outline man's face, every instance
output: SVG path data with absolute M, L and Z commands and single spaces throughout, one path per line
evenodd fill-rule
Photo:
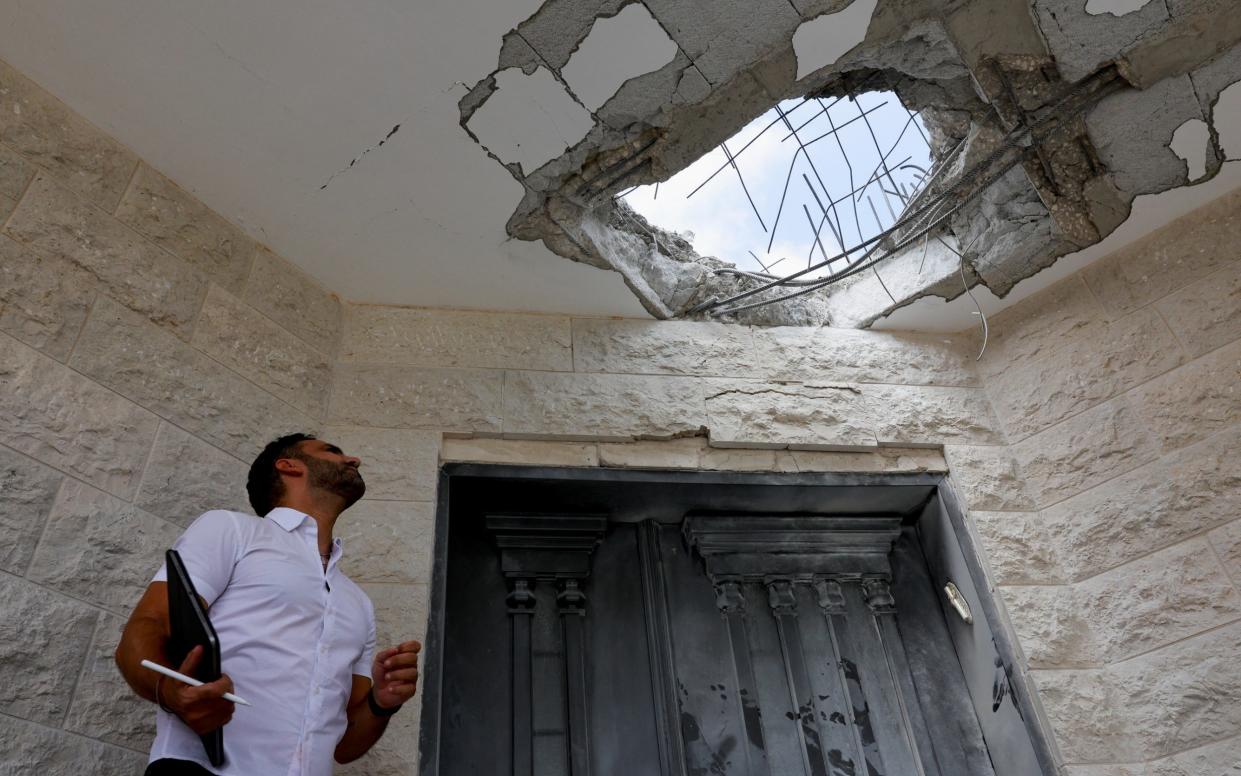
M 317 439 L 302 442 L 298 451 L 302 454 L 298 457 L 306 464 L 308 471 L 308 485 L 312 488 L 327 491 L 343 499 L 347 508 L 361 498 L 365 492 L 365 484 L 359 470 L 360 458 L 345 455 L 341 449 L 330 443 Z

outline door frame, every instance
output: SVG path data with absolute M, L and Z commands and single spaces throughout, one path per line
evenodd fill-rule
M 1051 728 L 1032 682 L 1022 664 L 1016 633 L 995 594 L 976 535 L 970 529 L 963 505 L 949 475 L 941 473 L 787 473 L 678 470 L 586 468 L 450 462 L 442 464 L 438 475 L 437 503 L 427 627 L 423 650 L 423 679 L 419 742 L 421 776 L 439 776 L 438 755 L 442 691 L 441 674 L 444 652 L 444 625 L 447 578 L 449 524 L 452 517 L 451 493 L 455 482 L 481 479 L 507 483 L 536 480 L 579 486 L 592 483 L 713 485 L 815 488 L 883 488 L 921 486 L 929 494 L 920 516 L 913 518 L 924 535 L 923 551 L 934 572 L 936 564 L 946 563 L 960 572 L 962 564 L 974 596 L 970 596 L 977 636 L 992 643 L 1020 718 L 1020 729 L 1011 724 L 987 737 L 993 751 L 992 736 L 1028 740 L 1038 767 L 1028 773 L 1055 776 L 1060 772 Z M 1003 762 L 995 762 L 996 773 L 1009 773 Z M 964 668 L 971 656 L 957 649 Z M 981 708 L 988 699 L 974 697 L 976 707 Z M 928 509 L 937 519 L 924 519 Z

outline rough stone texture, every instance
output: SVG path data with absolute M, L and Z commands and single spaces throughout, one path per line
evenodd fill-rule
M 340 447 L 347 453 L 361 458 L 361 470 L 367 487 L 366 498 L 371 499 L 386 499 L 408 501 L 432 501 L 436 496 L 439 455 L 441 434 L 433 431 L 330 426 L 323 430 L 322 437 Z
M 754 329 L 755 356 L 752 363 L 760 374 L 771 379 L 828 379 L 864 383 L 871 382 L 910 385 L 977 386 L 978 380 L 961 338 L 955 336 L 884 332 L 822 327 L 774 327 Z
M 1140 732 L 1132 728 L 1130 718 L 1132 712 L 1124 707 L 1127 699 L 1122 688 L 1116 686 L 1114 677 L 1106 670 L 1036 670 L 1030 671 L 1058 743 L 1061 755 L 1066 761 L 1080 763 L 1133 761 L 1141 747 L 1137 739 Z M 1155 718 L 1146 723 L 1160 725 L 1160 715 L 1157 710 Z
M 7 448 L 0 447 L 0 569 L 20 575 L 25 573 L 43 530 L 46 520 L 63 479 L 63 475 Z
M 592 443 L 550 442 L 527 440 L 499 439 L 448 439 L 443 440 L 441 456 L 444 461 L 452 461 L 557 466 L 595 466 L 599 464 L 597 446 Z
M 351 763 L 336 766 L 334 773 L 343 776 L 407 776 L 418 773 L 420 724 L 422 697 L 420 691 L 390 722 L 383 737 L 361 758 Z
M 1135 407 L 1165 450 L 1172 450 L 1200 440 L 1241 420 L 1241 340 L 1196 360 L 1173 372 L 1149 382 L 1133 391 L 1131 395 Z
M 59 726 L 67 710 L 78 671 L 86 654 L 100 612 L 91 607 L 25 581 L 6 575 L 0 576 L 0 712 L 38 722 Z
M 997 582 L 1004 585 L 1049 584 L 1063 581 L 1064 577 L 1055 548 L 1046 533 L 1042 518 L 1038 513 L 1018 512 L 993 512 L 973 510 L 970 514 L 980 538 L 985 557 Z
M 872 451 L 862 452 L 826 452 L 799 450 L 790 450 L 787 457 L 792 463 L 791 471 L 856 472 L 942 472 L 949 471 L 942 452 L 937 450 L 919 449 L 881 448 Z
M 106 744 L 59 730 L 6 716 L 0 716 L 0 762 L 5 765 L 4 776 L 76 776 L 83 773 L 84 764 L 89 764 L 91 776 L 132 776 L 143 771 L 147 761 L 146 754 Z
M 91 487 L 72 480 L 65 483 L 48 519 L 43 539 L 35 554 L 29 575 L 32 580 L 117 612 L 126 612 L 134 605 L 161 563 L 162 555 L 182 532 L 178 527 Z
M 1112 663 L 1241 617 L 1241 599 L 1204 540 L 1196 539 L 1159 552 L 1092 578 L 1077 587 L 1083 615 L 1091 624 L 1103 655 Z
M 194 332 L 192 344 L 213 358 L 289 404 L 313 417 L 321 417 L 324 412 L 331 381 L 330 365 L 321 353 L 219 287 L 211 286 Z
M 340 355 L 343 361 L 368 363 L 438 367 L 476 367 L 571 371 L 573 358 L 569 319 L 555 316 L 462 312 L 366 305 L 350 305 L 346 307 L 345 326 Z
M 1125 400 L 1119 397 L 1083 413 L 1072 422 L 1060 424 L 1012 445 L 1011 449 L 1035 501 L 1041 507 L 1049 506 L 1150 461 L 1158 456 L 1158 443 Z
M 0 334 L 0 442 L 49 465 L 74 474 L 92 484 L 123 498 L 132 498 L 158 426 L 157 417 L 52 360 Z
M 29 160 L 55 173 L 74 190 L 110 213 L 116 206 L 138 163 L 138 159 L 126 148 L 70 110 L 65 105 L 5 63 L 0 60 L 0 141 L 19 152 Z
M 1241 514 L 1241 469 L 1237 468 L 1234 451 L 1241 448 L 1241 430 L 1232 430 L 1143 466 L 1044 510 L 1041 514 L 1042 529 L 1055 548 L 1062 566 L 1071 578 L 1080 579 L 1100 573 L 1159 548 L 1174 544 Z
M 72 367 L 198 436 L 247 461 L 269 441 L 289 431 L 315 429 L 313 420 L 221 366 L 182 341 L 107 299 L 101 297 L 85 327 L 71 360 Z
M 1154 310 L 1141 310 L 1109 323 L 1079 276 L 1074 276 L 1038 295 L 1007 309 L 992 320 L 987 351 L 979 365 L 993 405 L 1010 439 L 1016 441 L 1051 426 L 1180 364 L 1185 359 L 1176 339 Z
M 505 373 L 503 433 L 507 436 L 553 436 L 570 439 L 605 440 L 651 437 L 663 438 L 697 433 L 707 425 L 707 414 L 703 406 L 702 381 L 695 378 L 627 375 L 611 376 L 510 371 Z
M 117 668 L 114 653 L 126 621 L 122 618 L 107 614 L 102 614 L 74 692 L 65 723 L 65 729 L 105 741 L 141 751 L 149 749 L 155 734 L 155 705 L 141 698 L 129 688 Z
M 731 6 L 723 6 L 704 0 L 673 2 L 669 0 L 649 0 L 648 8 L 686 55 L 693 59 L 697 70 L 712 84 L 719 84 L 777 46 L 788 41 L 801 20 L 797 10 L 785 0 L 764 0 Z
M 0 144 L 0 196 L 15 204 L 22 195 L 34 174 L 35 168 L 24 159 L 19 153 Z
M 166 177 L 145 164 L 141 164 L 130 187 L 126 192 L 116 211 L 116 218 L 149 238 L 159 246 L 178 256 L 230 291 L 239 293 L 248 276 L 257 244 L 240 229 L 205 206 Z
M 364 499 L 348 510 L 337 523 L 335 533 L 345 543 L 341 569 L 353 580 L 359 582 L 420 583 L 430 579 L 435 520 L 435 502 L 375 501 Z
M 1233 520 L 1232 522 L 1211 532 L 1208 536 L 1208 542 L 1214 549 L 1221 561 L 1225 569 L 1235 584 L 1241 590 L 1241 520 Z
M 868 413 L 868 398 L 858 386 L 825 383 L 819 384 L 772 383 L 708 378 L 706 382 L 706 407 L 712 444 L 720 446 L 790 447 L 825 450 L 877 446 L 873 424 Z
M 786 471 L 795 466 L 786 450 L 731 448 L 718 448 L 708 447 L 703 450 L 699 462 L 699 468 L 706 470 L 733 471 Z
M 39 174 L 8 222 L 5 232 L 17 241 L 28 245 L 34 252 L 67 261 L 90 273 L 110 294 L 130 308 L 186 337 L 207 289 L 207 282 L 197 271 L 84 202 L 44 174 Z
M 339 365 L 336 370 L 332 396 L 327 417 L 329 423 L 340 425 L 377 426 L 393 428 L 435 428 L 479 432 L 499 432 L 501 427 L 501 401 L 504 372 L 478 369 L 447 369 L 358 365 Z
M 751 328 L 734 324 L 681 321 L 658 322 L 630 320 L 573 319 L 573 360 L 575 369 L 582 372 L 603 372 L 625 374 L 676 374 L 700 376 L 733 376 L 750 375 L 758 370 L 759 360 L 754 350 Z
M 48 258 L 29 251 L 8 237 L 0 234 L 0 329 L 61 362 L 67 359 L 95 296 L 95 282 L 88 272 L 62 259 Z
M 1241 338 L 1241 261 L 1231 263 L 1215 274 L 1206 277 L 1157 302 L 1155 306 L 1192 357 L 1196 357 Z
M 156 516 L 185 527 L 204 512 L 214 509 L 228 509 L 248 513 L 252 511 L 244 490 L 249 465 L 168 423 L 162 423 L 134 502 L 136 506 Z
M 1162 192 L 1188 182 L 1186 163 L 1169 147 L 1176 129 L 1190 119 L 1207 120 L 1187 74 L 1163 80 L 1144 90 L 1123 91 L 1104 99 L 1085 116 L 1087 131 L 1114 184 L 1122 191 L 1132 195 Z
M 1030 495 L 1023 477 L 1019 471 L 1016 461 L 1007 447 L 991 446 L 946 445 L 944 451 L 953 484 L 971 510 L 1010 512 L 1022 512 L 1034 508 L 1034 502 Z
M 1117 317 L 1198 280 L 1241 258 L 1237 248 L 1241 241 L 1241 190 L 1224 196 L 1188 215 L 1144 237 L 1140 240 L 1090 265 L 1081 273 L 1110 316 Z
M 981 389 L 928 386 L 905 386 L 867 385 L 861 387 L 879 444 L 916 446 L 949 443 L 980 444 L 998 444 L 1002 442 L 991 406 Z
M 1015 628 L 1031 668 L 1079 668 L 1100 665 L 1100 655 L 1091 626 L 1092 622 L 1079 605 L 1072 587 L 1066 586 L 1040 586 L 1001 587 L 999 591 Z
M 1033 6 L 1038 23 L 1063 78 L 1069 82 L 1076 82 L 1116 57 L 1119 51 L 1169 20 L 1169 14 L 1163 2 L 1149 2 L 1137 11 L 1120 16 L 1109 14 L 1092 15 L 1086 12 L 1086 4 L 1080 0 L 1037 0 Z
M 1241 738 L 1234 737 L 1148 764 L 1145 776 L 1195 776 L 1209 774 L 1217 774 L 1221 776 L 1241 776 Z
M 330 356 L 335 354 L 339 342 L 342 324 L 342 306 L 338 298 L 324 289 L 302 271 L 265 247 L 260 246 L 256 252 L 250 276 L 246 283 L 244 294 L 245 301 L 273 320 L 305 341 Z

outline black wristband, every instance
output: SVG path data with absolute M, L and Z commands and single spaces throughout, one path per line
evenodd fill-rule
M 374 716 L 382 718 L 391 717 L 401 709 L 401 705 L 390 708 L 385 708 L 379 705 L 375 698 L 373 688 L 367 694 L 368 704 L 370 711 Z

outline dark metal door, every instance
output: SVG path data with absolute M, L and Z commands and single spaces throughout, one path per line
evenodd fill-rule
M 449 574 L 446 605 L 454 612 L 445 635 L 444 692 L 438 760 L 440 773 L 551 776 L 662 774 L 666 776 L 995 776 L 915 531 L 895 517 L 774 517 L 758 515 L 689 517 L 681 523 L 610 523 L 602 517 L 489 516 L 457 550 Z

